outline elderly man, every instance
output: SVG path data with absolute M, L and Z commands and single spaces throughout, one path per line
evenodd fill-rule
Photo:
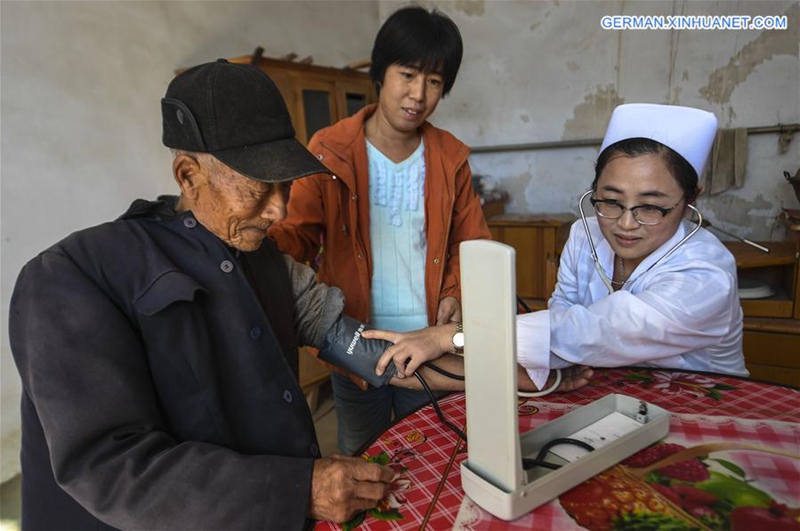
M 77 232 L 37 256 L 21 271 L 10 306 L 11 347 L 23 382 L 22 413 L 23 525 L 24 529 L 301 529 L 315 519 L 346 521 L 358 511 L 374 506 L 384 496 L 394 471 L 357 458 L 340 456 L 321 458 L 309 410 L 298 383 L 297 344 L 315 345 L 336 364 L 335 354 L 349 350 L 363 365 L 374 386 L 387 383 L 391 377 L 374 376 L 376 357 L 369 348 L 383 352 L 386 343 L 359 342 L 358 325 L 340 315 L 344 304 L 341 291 L 316 283 L 313 271 L 282 254 L 264 237 L 270 224 L 283 218 L 291 180 L 327 170 L 297 142 L 286 106 L 272 81 L 258 68 L 219 61 L 190 69 L 173 80 L 162 102 L 164 144 L 174 150 L 172 169 L 181 197 L 160 197 L 154 201 L 136 200 L 118 220 Z M 427 375 L 436 387 L 438 376 Z

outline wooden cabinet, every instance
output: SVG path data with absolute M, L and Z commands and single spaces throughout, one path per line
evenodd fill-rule
M 316 131 L 355 113 L 366 105 L 377 101 L 373 84 L 366 72 L 350 69 L 342 69 L 261 57 L 245 56 L 229 59 L 230 62 L 254 64 L 266 72 L 276 84 L 287 104 L 296 132 L 298 140 L 306 144 Z
M 790 319 L 758 318 L 745 317 L 743 347 L 747 367 L 753 378 L 796 386 L 800 386 L 800 320 Z
M 743 311 L 747 317 L 800 318 L 800 305 L 796 304 L 797 276 L 797 245 L 793 242 L 767 242 L 762 244 L 771 250 L 767 253 L 741 242 L 723 242 L 736 258 L 740 293 L 744 295 L 747 291 L 762 288 L 775 292 L 766 298 L 741 299 Z
M 503 214 L 486 219 L 494 240 L 511 245 L 516 251 L 516 273 L 517 293 L 533 309 L 544 309 L 555 285 L 555 273 L 557 269 L 559 256 L 568 235 L 570 226 L 576 218 L 569 214 L 538 215 L 534 214 Z
M 800 386 L 800 266 L 797 261 L 800 242 L 798 235 L 790 232 L 789 242 L 762 242 L 771 251 L 767 254 L 742 242 L 723 242 L 736 258 L 741 294 L 746 293 L 755 286 L 765 286 L 774 294 L 761 298 L 741 299 L 744 316 L 744 332 L 743 347 L 747 367 L 753 378 Z

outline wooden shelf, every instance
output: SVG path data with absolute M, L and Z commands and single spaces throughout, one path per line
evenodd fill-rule
M 771 250 L 767 253 L 742 242 L 723 242 L 735 257 L 738 270 L 739 288 L 767 285 L 776 293 L 772 296 L 759 299 L 741 299 L 742 308 L 746 317 L 760 317 L 786 319 L 797 318 L 796 314 L 800 311 L 800 306 L 797 302 L 798 278 L 798 246 L 795 242 L 787 241 L 783 242 L 757 242 Z
M 739 272 L 740 288 L 743 281 L 763 281 L 775 290 L 775 295 L 762 299 L 742 299 L 741 303 L 745 318 L 743 325 L 743 348 L 747 367 L 753 378 L 800 386 L 800 269 L 798 265 L 798 242 L 791 238 L 785 242 L 757 242 L 771 249 L 768 254 L 742 242 L 723 242 L 735 257 Z
M 797 259 L 797 248 L 792 242 L 755 242 L 770 249 L 770 253 L 766 253 L 743 242 L 723 242 L 725 246 L 729 249 L 736 259 L 737 268 L 745 269 L 794 264 Z
M 744 330 L 784 334 L 791 334 L 800 336 L 800 320 L 790 319 L 776 319 L 768 318 L 746 317 L 744 320 Z M 798 354 L 800 357 L 800 350 Z
M 575 215 L 567 214 L 539 214 L 517 213 L 509 213 L 493 216 L 486 221 L 492 226 L 497 227 L 517 226 L 546 228 L 545 227 L 555 228 L 568 227 L 576 220 Z

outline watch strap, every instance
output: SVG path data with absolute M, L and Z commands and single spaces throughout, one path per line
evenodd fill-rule
M 457 322 L 455 332 L 452 337 L 451 342 L 453 346 L 455 352 L 460 354 L 463 353 L 464 349 L 463 322 Z M 461 335 L 460 346 L 456 341 L 456 337 Z

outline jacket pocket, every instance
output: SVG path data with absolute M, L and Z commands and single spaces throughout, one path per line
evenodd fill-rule
M 151 317 L 176 302 L 192 302 L 198 292 L 208 294 L 207 290 L 192 278 L 178 271 L 168 271 L 159 277 L 143 292 L 135 299 L 134 304 L 139 313 Z
M 166 422 L 165 430 L 178 441 L 194 440 L 219 444 L 230 444 L 230 439 L 224 420 L 215 372 L 215 343 L 209 332 L 210 326 L 204 311 L 204 298 L 209 291 L 188 275 L 178 271 L 168 271 L 161 275 L 133 301 L 138 314 L 138 323 L 160 409 Z

